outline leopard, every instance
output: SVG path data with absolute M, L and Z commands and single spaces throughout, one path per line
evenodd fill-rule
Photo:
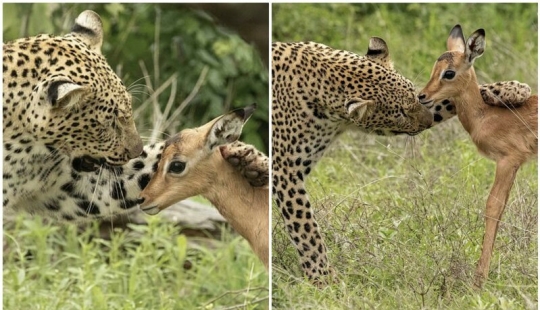
M 111 68 L 102 54 L 103 30 L 101 19 L 97 13 L 88 10 L 81 13 L 76 19 L 71 31 L 63 36 L 44 34 L 18 39 L 3 44 L 3 153 L 4 159 L 3 182 L 3 209 L 45 214 L 49 212 L 44 206 L 54 205 L 53 199 L 65 199 L 57 194 L 69 179 L 72 159 L 78 158 L 81 166 L 91 169 L 101 163 L 117 166 L 125 164 L 131 159 L 139 156 L 143 149 L 143 143 L 137 131 L 132 114 L 131 96 L 121 80 Z M 82 212 L 74 209 L 67 212 L 74 215 Z M 86 208 L 82 203 L 80 208 Z
M 45 217 L 54 221 L 79 223 L 99 219 L 110 218 L 131 212 L 137 205 L 137 197 L 156 170 L 163 146 L 162 142 L 144 145 L 136 129 L 132 111 L 132 98 L 122 81 L 114 72 L 101 52 L 103 41 L 103 28 L 100 16 L 95 12 L 88 10 L 78 15 L 70 32 L 62 36 L 44 34 L 18 39 L 3 44 L 3 160 L 3 205 L 5 214 L 24 213 Z M 246 160 L 249 148 L 237 146 L 225 153 L 224 158 L 232 160 L 231 164 L 246 175 L 247 179 L 257 184 L 265 183 L 264 166 L 251 169 L 253 160 Z
M 379 135 L 415 135 L 431 127 L 433 114 L 420 103 L 417 97 L 414 84 L 395 70 L 386 43 L 382 38 L 372 37 L 369 42 L 367 53 L 363 56 L 347 51 L 337 49 L 315 42 L 273 42 L 272 47 L 272 194 L 283 219 L 289 236 L 298 252 L 303 273 L 311 282 L 322 285 L 335 278 L 335 272 L 328 262 L 326 246 L 315 218 L 305 187 L 305 180 L 331 143 L 348 128 Z
M 273 42 L 272 48 L 272 194 L 290 239 L 296 249 L 304 276 L 314 285 L 323 286 L 338 281 L 337 273 L 329 263 L 326 246 L 311 205 L 305 186 L 306 178 L 331 144 L 345 130 L 359 130 L 369 134 L 389 136 L 404 135 L 414 136 L 425 130 L 450 119 L 456 114 L 454 103 L 447 99 L 424 107 L 417 99 L 417 92 L 413 83 L 395 70 L 386 43 L 382 38 L 372 37 L 369 42 L 367 53 L 363 56 L 347 51 L 337 49 L 315 42 Z M 527 85 L 516 82 L 502 82 L 498 85 L 485 84 L 485 100 L 492 105 L 519 104 L 527 95 Z

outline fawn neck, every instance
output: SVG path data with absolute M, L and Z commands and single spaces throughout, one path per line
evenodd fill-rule
M 261 259 L 268 256 L 268 245 L 269 213 L 268 206 L 269 192 L 268 187 L 252 187 L 242 175 L 223 159 L 218 149 L 212 155 L 212 159 L 216 164 L 214 167 L 216 172 L 209 188 L 202 195 L 211 202 L 240 235 L 247 239 L 250 244 Z
M 462 125 L 470 135 L 475 129 L 476 122 L 478 118 L 482 117 L 482 111 L 485 107 L 478 85 L 474 69 L 471 66 L 470 71 L 470 77 L 460 92 L 455 98 L 456 111 L 459 119 Z

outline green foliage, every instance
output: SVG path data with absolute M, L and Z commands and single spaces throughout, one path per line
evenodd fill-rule
M 538 73 L 537 68 L 538 43 L 537 19 L 538 5 L 534 3 L 524 4 L 438 4 L 417 3 L 413 4 L 273 4 L 273 41 L 314 41 L 336 48 L 354 51 L 361 55 L 365 54 L 370 36 L 383 37 L 389 46 L 391 56 L 398 71 L 412 80 L 420 88 L 428 81 L 433 63 L 446 49 L 446 39 L 452 27 L 456 24 L 461 24 L 466 37 L 479 28 L 485 28 L 487 44 L 486 53 L 474 64 L 480 83 L 485 83 L 503 80 L 518 80 L 529 84 L 537 92 Z
M 104 41 L 102 52 L 134 95 L 134 110 L 140 111 L 136 114 L 139 131 L 143 135 L 149 135 L 161 118 L 166 118 L 171 115 L 156 115 L 156 104 L 163 111 L 171 99 L 173 111 L 188 97 L 205 71 L 200 88 L 187 107 L 165 128 L 156 128 L 157 131 L 172 134 L 184 128 L 197 126 L 233 108 L 245 106 L 254 102 L 258 103 L 258 109 L 248 124 L 244 133 L 243 140 L 268 153 L 268 73 L 255 49 L 233 32 L 218 25 L 215 20 L 203 12 L 193 10 L 178 4 L 161 5 L 151 4 L 4 4 L 4 40 L 8 41 L 19 37 L 43 33 L 64 34 L 68 32 L 78 14 L 87 9 L 95 10 L 101 17 L 104 25 Z M 176 73 L 176 78 L 162 92 L 155 94 L 156 101 L 150 100 L 154 105 L 146 105 L 139 109 L 146 101 Z
M 97 224 L 84 230 L 81 235 L 73 225 L 53 226 L 43 224 L 40 218 L 27 219 L 20 217 L 13 223 L 4 226 L 3 309 L 175 309 L 182 309 L 240 307 L 249 309 L 264 308 L 268 302 L 268 274 L 244 239 L 224 231 L 223 241 L 188 239 L 178 232 L 178 228 L 151 217 L 149 226 L 133 226 L 134 232 L 115 230 L 110 241 L 94 237 L 100 233 Z
M 458 120 L 454 119 L 414 137 L 377 137 L 355 132 L 345 133 L 327 153 L 307 180 L 307 188 L 316 217 L 328 247 L 330 261 L 338 273 L 339 283 L 321 290 L 303 280 L 296 251 L 291 244 L 278 211 L 274 210 L 272 297 L 273 309 L 538 309 L 537 281 L 538 166 L 536 161 L 523 166 L 518 175 L 497 236 L 489 279 L 482 292 L 475 292 L 471 286 L 474 270 L 480 254 L 484 225 L 484 208 L 494 175 L 495 164 L 480 156 Z M 487 46 L 485 55 L 474 63 L 481 82 L 516 80 L 527 83 L 537 92 L 537 4 L 273 4 L 273 41 L 312 41 L 365 54 L 370 36 L 379 36 L 386 40 L 397 70 L 412 80 L 420 89 L 427 82 L 433 63 L 445 49 L 446 38 L 453 25 L 460 22 L 467 36 L 478 28 L 486 28 Z

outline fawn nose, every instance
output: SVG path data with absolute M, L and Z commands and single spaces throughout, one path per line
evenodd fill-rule
M 144 204 L 145 198 L 143 197 L 141 197 L 137 199 L 137 204 L 141 205 L 143 202 Z
M 419 94 L 418 97 L 419 100 L 424 100 L 426 97 L 426 95 L 424 94 Z

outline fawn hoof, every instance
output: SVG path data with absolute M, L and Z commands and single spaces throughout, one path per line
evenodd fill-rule
M 482 290 L 485 280 L 484 276 L 479 274 L 475 274 L 473 282 L 473 289 L 478 291 L 481 290 Z

